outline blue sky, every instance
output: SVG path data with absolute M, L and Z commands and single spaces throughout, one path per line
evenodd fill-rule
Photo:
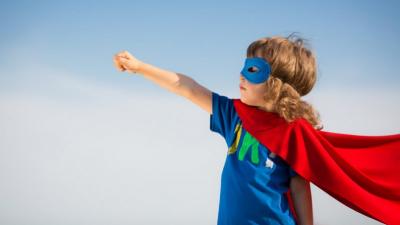
M 243 65 L 247 46 L 256 39 L 267 36 L 280 35 L 285 36 L 294 32 L 307 39 L 317 57 L 318 79 L 316 86 L 305 98 L 320 110 L 325 130 L 349 133 L 382 135 L 398 132 L 400 108 L 398 104 L 400 77 L 397 70 L 400 28 L 399 1 L 175 1 L 0 1 L 0 14 L 0 137 L 0 222 L 6 224 L 24 224 L 28 221 L 43 224 L 131 223 L 136 224 L 192 224 L 194 218 L 199 224 L 215 224 L 217 217 L 220 175 L 226 155 L 224 140 L 209 131 L 209 116 L 187 100 L 173 95 L 140 76 L 118 72 L 113 66 L 112 55 L 126 49 L 139 59 L 159 67 L 188 75 L 211 90 L 230 97 L 239 97 L 239 73 Z M 316 224 L 380 224 L 345 207 L 312 185 L 314 210 Z
M 1 66 L 3 70 L 17 73 L 21 63 L 44 64 L 71 72 L 95 82 L 103 82 L 115 87 L 134 88 L 138 81 L 141 86 L 150 85 L 143 79 L 137 79 L 133 82 L 126 83 L 123 75 L 118 75 L 110 62 L 112 55 L 121 50 L 127 50 L 143 61 L 168 69 L 186 74 L 196 79 L 213 90 L 237 88 L 238 75 L 243 63 L 247 46 L 253 41 L 264 36 L 285 35 L 296 32 L 308 39 L 317 56 L 319 71 L 319 83 L 315 86 L 329 87 L 354 87 L 367 86 L 384 87 L 392 85 L 397 86 L 400 79 L 397 75 L 396 61 L 400 46 L 397 42 L 400 30 L 398 10 L 400 4 L 395 1 L 380 2 L 376 1 L 335 1 L 331 2 L 305 1 L 300 4 L 292 1 L 253 1 L 252 5 L 244 1 L 116 1 L 112 2 L 102 1 L 2 1 L 1 6 L 1 24 L 2 34 L 0 38 L 1 58 Z M 21 82 L 22 76 L 6 77 L 3 72 L 1 85 L 11 88 Z M 221 82 L 227 84 L 220 87 Z

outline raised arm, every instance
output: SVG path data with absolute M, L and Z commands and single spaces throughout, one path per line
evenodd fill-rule
M 146 78 L 152 81 L 162 87 L 174 93 L 186 98 L 206 111 L 210 114 L 212 114 L 212 92 L 198 83 L 193 79 L 186 75 L 165 70 L 149 64 L 143 62 L 137 59 L 128 52 L 123 50 L 122 52 L 115 54 L 113 58 L 115 67 L 120 71 L 125 71 L 131 73 L 137 73 L 141 74 Z

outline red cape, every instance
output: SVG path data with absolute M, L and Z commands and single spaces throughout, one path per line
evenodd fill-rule
M 289 124 L 276 113 L 267 112 L 245 104 L 238 99 L 234 99 L 234 106 L 244 128 L 262 144 L 272 152 L 278 155 L 292 167 L 298 174 L 318 187 L 345 205 L 367 216 L 389 225 L 400 225 L 400 134 L 380 136 L 364 136 L 329 132 L 314 129 L 310 123 L 303 118 L 299 118 Z M 292 200 L 287 192 L 291 209 L 297 219 Z

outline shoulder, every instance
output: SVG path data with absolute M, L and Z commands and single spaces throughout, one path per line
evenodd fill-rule
M 224 95 L 219 94 L 215 92 L 212 92 L 212 113 L 210 116 L 210 130 L 218 133 L 223 136 L 226 140 L 229 145 L 237 128 L 236 126 L 239 121 L 239 118 L 234 106 L 234 99 L 231 98 Z

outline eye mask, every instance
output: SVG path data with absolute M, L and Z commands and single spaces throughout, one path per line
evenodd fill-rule
M 257 83 L 255 84 L 261 83 L 267 80 L 271 72 L 271 68 L 268 62 L 262 58 L 258 57 L 253 57 L 255 58 L 246 58 L 244 67 L 243 68 L 241 72 L 241 73 L 246 79 L 252 83 Z

